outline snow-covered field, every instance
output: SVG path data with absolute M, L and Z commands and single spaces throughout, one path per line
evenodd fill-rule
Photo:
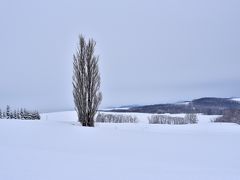
M 240 126 L 236 124 L 213 123 L 209 122 L 216 116 L 210 116 L 198 115 L 199 123 L 192 125 L 170 125 L 148 124 L 147 121 L 148 114 L 135 114 L 141 120 L 136 124 L 102 124 L 98 123 L 95 128 L 85 128 L 80 126 L 76 121 L 76 115 L 72 112 L 61 112 L 55 113 L 43 114 L 41 121 L 13 120 L 0 120 L 0 180 L 240 180 Z

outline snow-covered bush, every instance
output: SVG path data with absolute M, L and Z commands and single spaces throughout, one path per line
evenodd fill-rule
M 187 122 L 191 124 L 196 124 L 198 122 L 197 117 L 197 115 L 195 114 L 190 113 L 192 114 L 186 114 L 184 118 L 185 118 L 186 122 Z
M 95 121 L 97 122 L 106 123 L 137 123 L 137 117 L 135 116 L 128 115 L 116 114 L 112 114 L 98 113 L 98 114 Z
M 225 110 L 223 116 L 219 117 L 214 120 L 214 122 L 227 122 L 240 124 L 240 110 L 236 109 L 232 110 Z
M 192 124 L 197 123 L 197 116 L 193 114 L 188 114 L 184 117 L 175 117 L 164 115 L 153 115 L 149 117 L 148 116 L 149 124 Z

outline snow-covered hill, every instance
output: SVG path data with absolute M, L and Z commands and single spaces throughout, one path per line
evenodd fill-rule
M 240 145 L 239 141 L 240 133 L 240 126 L 235 124 L 219 123 L 211 123 L 211 119 L 217 116 L 209 116 L 199 115 L 199 124 L 189 125 L 165 125 L 147 124 L 147 118 L 150 114 L 135 114 L 141 120 L 136 124 L 104 124 L 98 123 L 95 128 L 82 128 L 76 121 L 76 115 L 72 112 L 61 112 L 59 113 L 42 114 L 42 120 L 38 121 L 8 120 L 0 120 L 0 179 L 5 180 L 77 180 L 81 179 L 86 180 L 141 180 L 152 179 L 175 180 L 236 180 L 240 179 Z
M 240 98 L 233 98 L 230 100 L 236 101 L 240 103 Z

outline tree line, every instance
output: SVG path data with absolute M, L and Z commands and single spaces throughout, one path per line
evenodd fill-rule
M 232 123 L 236 123 L 240 125 L 240 110 L 238 109 L 231 109 L 229 110 L 225 110 L 223 116 L 216 118 L 214 122 L 225 122 Z
M 195 114 L 187 114 L 183 117 L 174 117 L 166 115 L 153 115 L 149 117 L 148 116 L 149 124 L 196 124 L 198 122 L 197 115 Z
M 12 110 L 8 104 L 6 108 L 4 111 L 0 109 L 0 119 L 15 119 L 32 120 L 39 120 L 41 119 L 40 115 L 38 111 L 30 111 L 24 108 L 19 109 L 15 110 L 17 109 Z
M 110 114 L 98 113 L 97 117 L 96 118 L 96 122 L 105 123 L 137 123 L 138 121 L 137 117 L 135 116 L 130 115 L 114 114 Z

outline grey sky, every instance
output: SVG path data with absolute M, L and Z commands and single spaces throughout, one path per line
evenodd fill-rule
M 1 79 L 0 86 L 0 107 L 9 104 L 18 107 L 23 106 L 43 111 L 67 109 L 73 107 L 71 78 L 72 74 L 72 55 L 75 51 L 78 35 L 81 33 L 87 37 L 93 37 L 97 42 L 97 52 L 100 56 L 100 67 L 102 78 L 102 89 L 104 97 L 102 107 L 127 104 L 146 104 L 178 101 L 207 96 L 216 96 L 221 97 L 240 96 L 240 22 L 240 0 L 172 0 L 168 1 L 150 0 L 146 1 L 136 0 L 123 0 L 119 1 L 103 0 L 90 0 L 86 1 L 76 0 L 43 0 L 39 1 L 27 0 L 0 0 L 0 75 Z

